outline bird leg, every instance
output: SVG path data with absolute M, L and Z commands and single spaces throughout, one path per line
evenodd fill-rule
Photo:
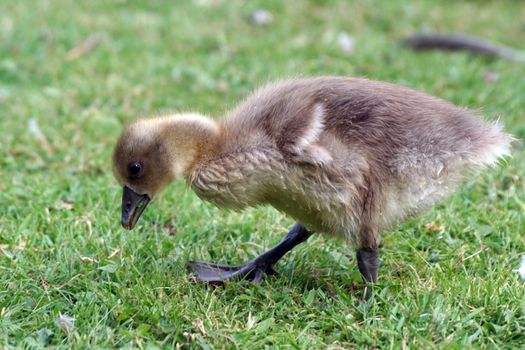
M 358 250 L 356 254 L 359 271 L 360 271 L 363 278 L 367 284 L 365 288 L 365 299 L 369 298 L 371 294 L 371 290 L 368 284 L 377 282 L 378 260 L 378 249 L 376 248 L 363 247 Z
M 279 273 L 272 267 L 276 262 L 297 245 L 307 240 L 312 233 L 297 222 L 279 244 L 252 260 L 242 265 L 234 266 L 222 265 L 197 261 L 189 261 L 188 266 L 191 276 L 197 281 L 203 282 L 218 283 L 234 278 L 246 279 L 256 283 L 260 282 L 264 274 L 276 275 Z

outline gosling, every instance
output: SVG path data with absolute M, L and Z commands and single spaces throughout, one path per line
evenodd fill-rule
M 237 107 L 218 120 L 191 113 L 137 120 L 127 127 L 115 147 L 113 161 L 115 176 L 123 186 L 122 209 L 122 225 L 129 230 L 133 228 L 149 201 L 171 182 L 183 177 L 199 197 L 220 207 L 238 210 L 247 207 L 268 204 L 298 220 L 278 245 L 243 265 L 233 266 L 191 261 L 187 264 L 195 280 L 216 283 L 233 278 L 249 279 L 257 284 L 265 274 L 277 274 L 273 266 L 287 252 L 316 232 L 345 239 L 355 250 L 359 270 L 366 283 L 377 282 L 378 252 L 381 232 L 416 214 L 423 212 L 452 193 L 469 173 L 497 162 L 509 153 L 512 137 L 502 131 L 498 124 L 483 121 L 472 112 L 430 95 L 390 83 L 356 78 L 334 77 L 319 77 L 278 82 L 259 89 Z

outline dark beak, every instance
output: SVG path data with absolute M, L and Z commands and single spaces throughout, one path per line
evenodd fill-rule
M 138 194 L 126 186 L 125 185 L 123 189 L 122 204 L 122 226 L 127 229 L 132 230 L 141 215 L 146 207 L 150 200 L 147 194 Z

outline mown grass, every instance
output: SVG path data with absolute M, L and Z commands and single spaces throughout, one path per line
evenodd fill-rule
M 135 231 L 125 231 L 119 226 L 120 190 L 112 177 L 110 161 L 112 147 L 124 124 L 143 114 L 191 109 L 217 116 L 262 82 L 285 77 L 319 75 L 352 75 L 392 81 L 419 88 L 467 107 L 480 108 L 491 120 L 499 115 L 509 131 L 520 138 L 525 137 L 525 65 L 460 54 L 410 52 L 398 44 L 405 35 L 418 31 L 468 32 L 516 47 L 523 45 L 525 8 L 520 1 L 421 1 L 408 4 L 403 1 L 197 1 L 189 2 L 91 1 L 5 1 L 0 4 L 0 212 L 0 348 L 174 348 L 302 348 L 521 348 L 525 346 L 525 320 L 524 283 L 514 271 L 525 251 L 525 151 L 521 142 L 514 146 L 514 157 L 501 167 L 471 178 L 459 192 L 435 210 L 384 235 L 379 283 L 370 302 L 360 303 L 361 282 L 351 250 L 340 242 L 315 237 L 286 256 L 278 265 L 282 277 L 265 279 L 260 286 L 240 282 L 216 289 L 188 282 L 184 265 L 188 258 L 234 263 L 249 259 L 278 242 L 293 221 L 269 208 L 250 209 L 238 214 L 222 211 L 198 200 L 183 184 L 177 184 L 150 206 Z M 260 27 L 249 24 L 248 15 L 260 6 L 274 13 L 274 23 Z M 335 39 L 342 30 L 355 38 L 355 52 L 350 56 L 341 51 Z M 75 59 L 69 51 L 94 34 L 100 43 Z M 74 330 L 68 335 L 55 324 L 60 313 L 76 318 Z M 487 83 L 487 74 L 499 78 Z

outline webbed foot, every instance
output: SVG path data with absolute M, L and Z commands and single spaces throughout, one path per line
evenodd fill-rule
M 191 277 L 198 282 L 221 283 L 227 280 L 236 279 L 243 279 L 252 281 L 254 283 L 259 283 L 265 274 L 272 275 L 278 275 L 278 272 L 272 266 L 289 251 L 302 242 L 306 241 L 311 234 L 311 232 L 304 228 L 301 224 L 296 223 L 281 242 L 276 246 L 251 261 L 239 266 L 232 266 L 209 263 L 197 261 L 188 261 L 188 267 Z
M 265 274 L 272 275 L 278 275 L 279 273 L 270 265 L 256 261 L 256 260 L 248 262 L 242 265 L 235 266 L 223 265 L 198 261 L 189 261 L 187 265 L 190 273 L 190 277 L 198 282 L 221 283 L 227 280 L 237 279 L 248 280 L 254 283 L 259 283 Z

